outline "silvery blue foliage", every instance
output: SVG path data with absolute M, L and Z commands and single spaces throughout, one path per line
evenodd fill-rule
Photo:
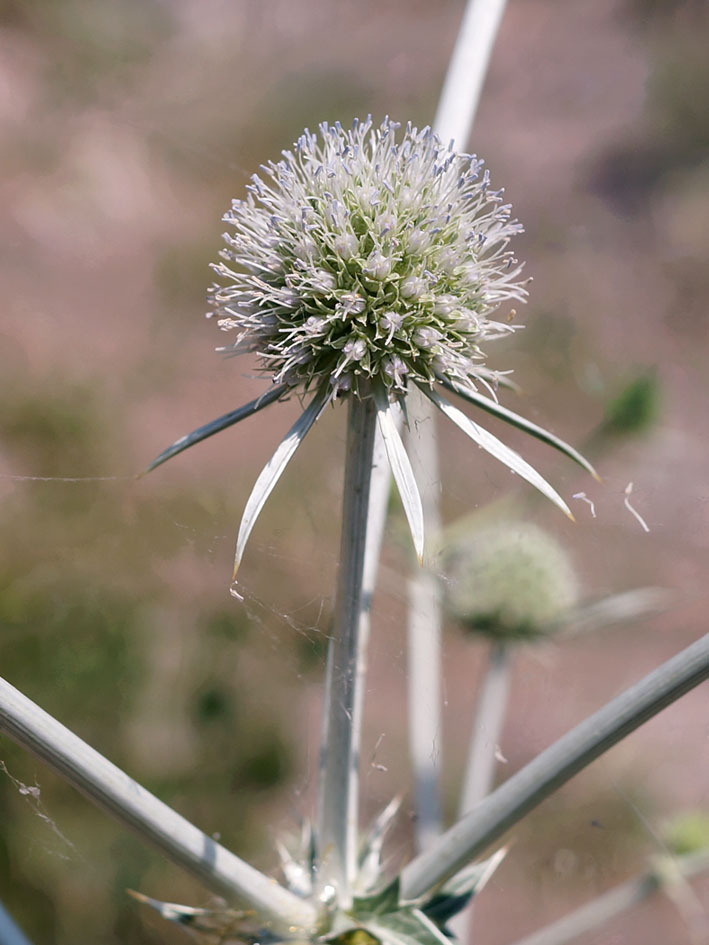
M 305 822 L 292 852 L 287 843 L 278 843 L 282 870 L 288 888 L 298 896 L 316 903 L 320 927 L 304 939 L 302 930 L 294 929 L 291 937 L 279 935 L 253 921 L 255 917 L 221 903 L 213 908 L 197 908 L 157 900 L 132 891 L 133 897 L 156 910 L 162 917 L 191 931 L 197 940 L 207 944 L 273 945 L 291 940 L 327 945 L 452 945 L 446 923 L 467 905 L 473 897 L 483 889 L 506 855 L 504 847 L 485 860 L 467 866 L 439 888 L 415 901 L 401 899 L 399 879 L 391 874 L 382 856 L 383 841 L 399 809 L 399 798 L 389 803 L 362 838 L 353 901 L 347 909 L 342 909 L 335 896 L 328 897 L 328 887 L 321 891 L 318 880 L 319 860 L 317 837 L 311 825 Z

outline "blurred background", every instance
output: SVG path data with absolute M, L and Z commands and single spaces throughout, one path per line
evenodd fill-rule
M 134 475 L 176 437 L 254 397 L 263 387 L 247 360 L 225 361 L 213 350 L 223 339 L 203 317 L 210 262 L 220 250 L 221 216 L 261 161 L 276 157 L 306 125 L 367 115 L 430 123 L 463 8 L 462 0 L 200 0 L 0 0 L 0 527 L 0 673 L 207 832 L 266 870 L 276 867 L 273 840 L 312 812 L 321 683 L 338 553 L 344 410 L 329 411 L 292 463 L 259 521 L 241 572 L 243 603 L 228 594 L 235 533 L 250 486 L 298 411 L 297 403 L 273 407 L 136 482 Z M 489 352 L 493 367 L 513 370 L 523 393 L 505 394 L 504 403 L 589 451 L 605 480 L 599 486 L 558 455 L 506 433 L 560 490 L 578 515 L 576 525 L 537 502 L 526 513 L 567 546 L 586 600 L 648 584 L 673 590 L 671 607 L 633 623 L 522 651 L 515 662 L 513 696 L 501 745 L 504 777 L 609 698 L 705 632 L 709 546 L 707 310 L 709 303 L 709 13 L 703 0 L 511 0 L 494 54 L 470 150 L 481 153 L 527 228 L 516 249 L 534 280 L 522 317 L 527 327 Z M 515 831 L 511 853 L 480 900 L 475 928 L 479 945 L 504 945 L 645 868 L 673 814 L 709 808 L 707 692 L 694 691 L 548 800 Z M 0 898 L 37 945 L 187 942 L 186 936 L 127 897 L 126 888 L 197 906 L 210 902 L 204 890 L 116 825 L 4 737 L 0 741 Z M 366 817 L 403 790 L 405 803 L 392 848 L 394 863 L 410 855 L 412 806 L 405 734 L 404 582 L 411 562 L 398 511 L 393 505 L 375 614 L 363 760 Z M 470 641 L 451 623 L 445 634 L 445 728 L 442 757 L 447 812 L 454 812 L 485 645 Z M 446 425 L 441 434 L 444 516 L 447 523 L 510 494 L 511 476 Z M 585 945 L 690 943 L 686 921 L 670 900 L 660 897 L 583 940 Z M 647 534 L 623 503 L 632 480 L 632 502 L 651 530 Z

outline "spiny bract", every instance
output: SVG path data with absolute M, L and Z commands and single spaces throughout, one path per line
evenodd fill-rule
M 214 315 L 222 329 L 238 332 L 227 353 L 254 352 L 275 383 L 304 389 L 329 384 L 334 395 L 347 391 L 363 393 L 372 378 L 384 385 L 392 398 L 402 398 L 409 380 L 431 385 L 438 377 L 467 384 L 494 376 L 483 364 L 482 342 L 511 331 L 511 324 L 494 322 L 489 316 L 505 301 L 524 298 L 526 291 L 517 278 L 521 269 L 508 248 L 509 237 L 521 231 L 478 157 L 454 152 L 428 128 L 419 130 L 409 124 L 398 142 L 398 124 L 387 119 L 375 128 L 370 118 L 345 131 L 339 123 L 319 125 L 319 136 L 306 130 L 280 161 L 262 166 L 266 180 L 254 174 L 245 200 L 235 200 L 224 219 L 234 230 L 223 235 L 227 245 L 214 268 L 221 280 L 209 289 Z

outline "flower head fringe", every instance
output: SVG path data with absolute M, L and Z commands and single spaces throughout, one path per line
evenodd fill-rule
M 521 268 L 508 247 L 510 237 L 521 231 L 478 157 L 456 153 L 428 128 L 419 130 L 409 125 L 397 141 L 398 124 L 387 119 L 378 128 L 368 119 L 345 131 L 340 124 L 320 124 L 319 135 L 306 131 L 280 161 L 264 165 L 264 177 L 254 175 L 245 200 L 236 200 L 224 218 L 230 226 L 222 261 L 213 267 L 220 279 L 209 291 L 219 328 L 236 331 L 236 339 L 224 352 L 256 352 L 262 369 L 277 383 L 308 390 L 327 381 L 335 393 L 369 390 L 371 381 L 384 386 L 392 399 L 403 397 L 409 380 L 430 385 L 440 378 L 466 383 L 490 375 L 484 368 L 482 343 L 512 330 L 508 322 L 494 322 L 490 316 L 507 300 L 522 300 L 527 293 L 518 279 Z

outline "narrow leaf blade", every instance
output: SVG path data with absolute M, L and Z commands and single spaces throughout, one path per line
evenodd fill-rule
M 413 908 L 401 908 L 396 911 L 365 920 L 364 927 L 371 932 L 385 945 L 451 945 L 450 939 L 426 916 L 418 910 Z
M 442 412 L 478 445 L 536 488 L 566 514 L 570 519 L 574 520 L 572 513 L 565 502 L 553 488 L 538 472 L 517 453 L 471 420 L 437 393 L 422 386 L 423 391 Z
M 507 854 L 508 848 L 504 847 L 497 851 L 491 856 L 483 861 L 466 866 L 442 886 L 440 892 L 450 894 L 476 894 L 482 891 Z
M 472 389 L 448 380 L 442 377 L 438 377 L 439 382 L 448 390 L 460 396 L 472 404 L 478 407 L 560 451 L 590 473 L 596 480 L 601 481 L 599 476 L 589 461 L 570 445 L 550 432 L 497 403 L 492 399 L 480 394 Z
M 266 501 L 296 450 L 324 409 L 331 397 L 328 390 L 315 396 L 307 408 L 288 432 L 259 476 L 252 490 L 242 517 L 237 540 L 233 578 L 235 580 L 246 544 L 257 519 Z
M 423 902 L 420 906 L 422 912 L 439 926 L 444 926 L 456 915 L 465 909 L 472 898 L 482 890 L 506 855 L 508 848 L 502 848 L 486 860 L 466 866 Z
M 369 864 L 375 869 L 380 865 L 382 847 L 386 835 L 399 811 L 401 804 L 401 796 L 395 796 L 380 813 L 373 822 L 363 839 L 358 859 L 361 872 L 366 869 Z
M 147 468 L 144 474 L 150 472 L 168 460 L 194 445 L 215 434 L 251 416 L 282 397 L 288 388 L 285 383 L 271 388 L 252 401 L 202 426 L 190 433 L 180 438 L 160 454 Z
M 399 881 L 398 876 L 378 891 L 366 896 L 360 897 L 355 896 L 353 900 L 353 910 L 357 918 L 388 915 L 396 911 L 399 907 Z
M 419 563 L 422 561 L 424 542 L 424 523 L 421 499 L 411 465 L 391 412 L 391 408 L 384 393 L 378 390 L 375 395 L 378 422 L 390 466 L 403 504 Z
M 156 911 L 165 919 L 179 925 L 187 927 L 196 932 L 207 933 L 222 932 L 230 930 L 234 925 L 245 917 L 245 913 L 236 910 L 195 908 L 175 903 L 159 901 L 134 890 L 128 889 L 127 893 L 139 902 L 152 908 Z

